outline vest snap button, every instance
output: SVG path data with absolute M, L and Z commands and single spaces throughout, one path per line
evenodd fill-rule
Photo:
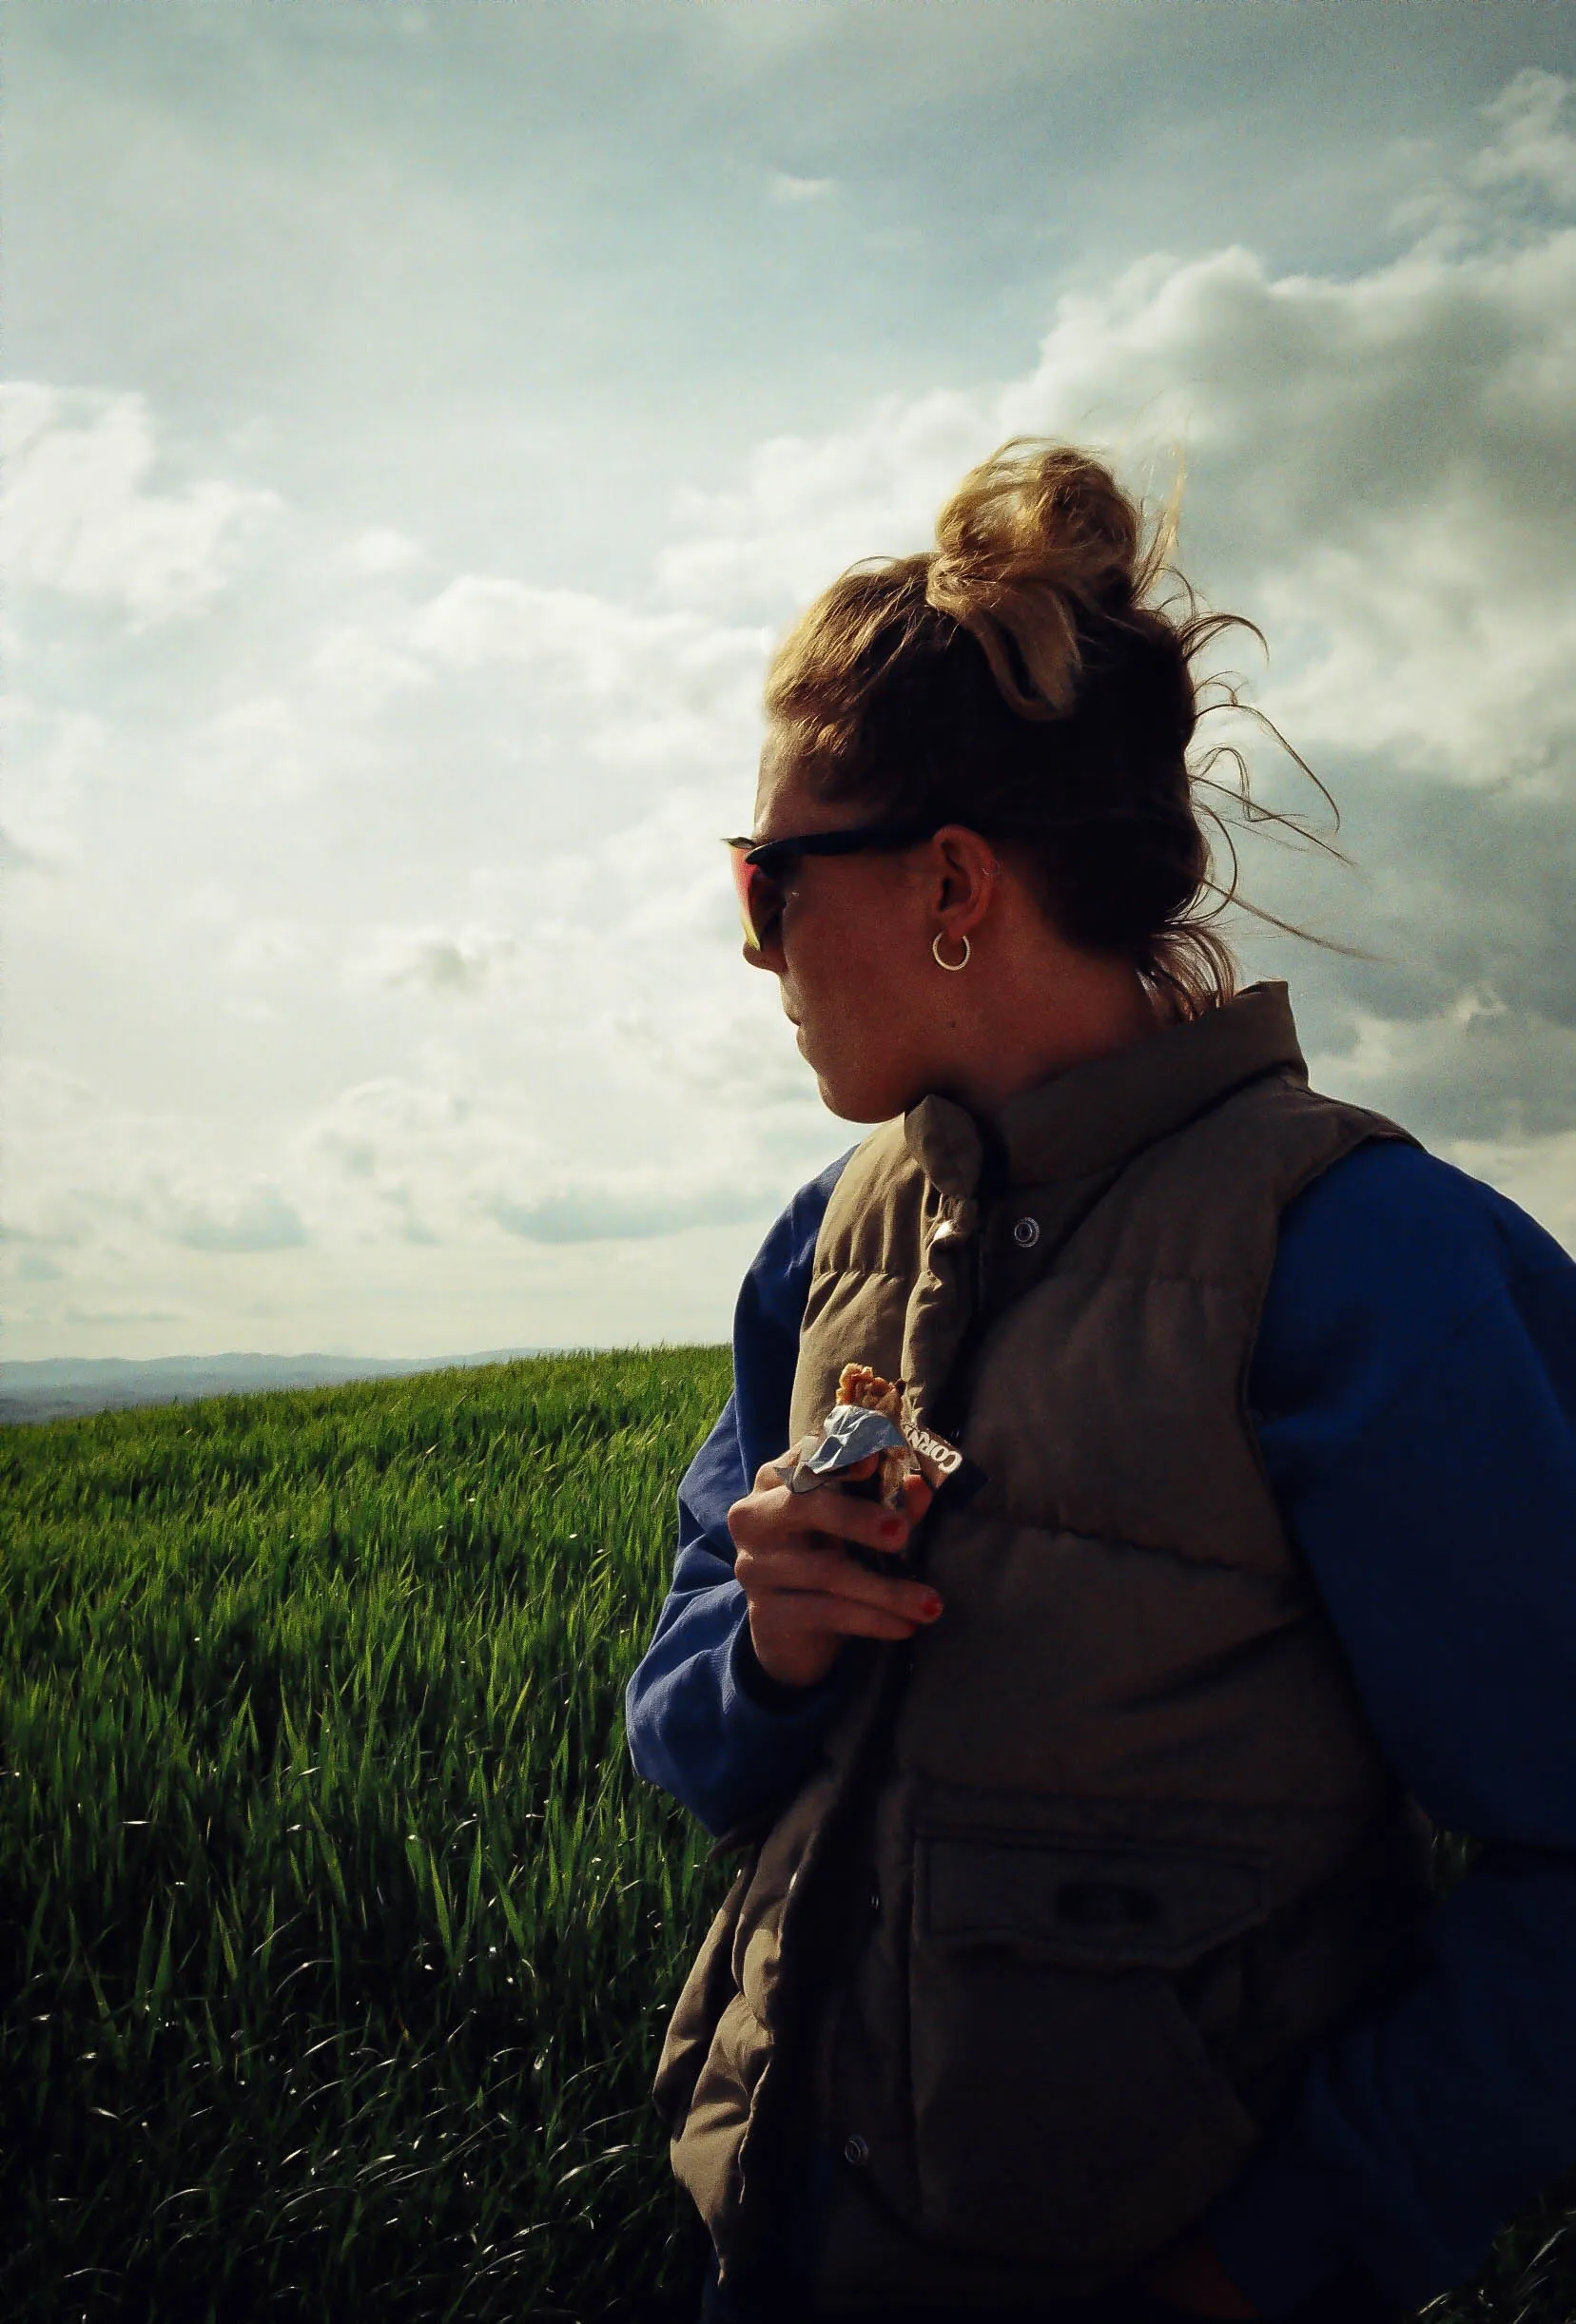
M 850 2135 L 845 2143 L 843 2151 L 845 2160 L 853 2168 L 862 2168 L 867 2162 L 869 2155 L 868 2143 L 863 2136 L 856 2133 Z
M 1013 1229 L 1013 1239 L 1020 1248 L 1027 1249 L 1034 1247 L 1040 1238 L 1041 1230 L 1038 1221 L 1031 1217 L 1024 1217 L 1018 1220 Z

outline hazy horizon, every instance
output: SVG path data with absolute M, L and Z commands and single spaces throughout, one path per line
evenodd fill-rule
M 916 547 L 961 471 L 1012 433 L 1069 434 L 1157 492 L 1184 465 L 1183 563 L 1210 598 L 1256 618 L 1273 649 L 1255 693 L 1335 792 L 1355 870 L 1260 844 L 1244 854 L 1247 893 L 1367 958 L 1238 929 L 1248 973 L 1288 977 L 1317 1082 L 1397 1115 L 1437 1151 L 1503 1187 L 1576 1249 L 1576 32 L 1537 1 L 1245 7 L 1233 0 L 1022 0 L 893 10 L 840 0 L 513 10 L 300 0 L 288 10 L 169 0 L 155 13 L 11 0 L 6 82 L 7 342 L 4 1193 L 8 1359 L 488 1348 L 725 1338 L 739 1274 L 782 1202 L 860 1133 L 821 1111 L 769 980 L 743 968 L 717 835 L 749 822 L 765 652 L 794 609 L 852 557 Z M 1307 802 L 1268 752 L 1265 797 Z

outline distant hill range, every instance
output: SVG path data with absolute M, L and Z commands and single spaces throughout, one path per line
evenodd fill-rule
M 209 1396 L 337 1385 L 507 1361 L 543 1352 L 537 1347 L 419 1359 L 375 1359 L 315 1353 L 287 1356 L 240 1352 L 136 1361 L 114 1359 L 56 1359 L 29 1362 L 0 1362 L 0 1423 L 36 1422 L 125 1407 L 184 1402 Z

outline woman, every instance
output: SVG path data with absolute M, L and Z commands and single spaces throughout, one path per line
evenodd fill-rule
M 919 2318 L 1392 2317 L 1471 2270 L 1503 2218 L 1576 2155 L 1576 1266 L 1514 1206 L 1426 1154 L 1390 1122 L 1310 1093 L 1283 987 L 1236 988 L 1186 759 L 1198 713 L 1192 662 L 1220 626 L 1161 597 L 1160 558 L 1109 472 L 1069 448 L 1010 448 L 965 479 L 939 520 L 937 552 L 843 575 L 804 616 L 774 660 L 753 839 L 736 843 L 749 962 L 771 973 L 829 1111 L 881 1128 L 794 1198 L 749 1273 L 736 1315 L 734 1396 L 684 1482 L 679 1567 L 628 1705 L 634 1763 L 747 1853 L 671 2024 L 657 2092 L 718 2257 L 707 2313 L 739 2320 L 866 2310 Z M 786 1479 L 852 1362 L 903 1381 L 908 1439 L 962 1444 L 968 1481 L 907 1479 L 901 1508 Z M 1474 1869 L 1437 1910 L 1428 1888 L 1426 1816 L 1480 1840 Z

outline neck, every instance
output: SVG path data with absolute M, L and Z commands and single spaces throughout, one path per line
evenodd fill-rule
M 1129 962 L 1098 959 L 1086 955 L 1063 955 L 1060 960 L 1032 963 L 1021 980 L 1009 978 L 979 988 L 989 1003 L 960 1017 L 954 1064 L 938 1090 L 976 1114 L 991 1114 L 1009 1099 L 1085 1063 L 1131 1046 L 1159 1031 L 1168 1016 Z

